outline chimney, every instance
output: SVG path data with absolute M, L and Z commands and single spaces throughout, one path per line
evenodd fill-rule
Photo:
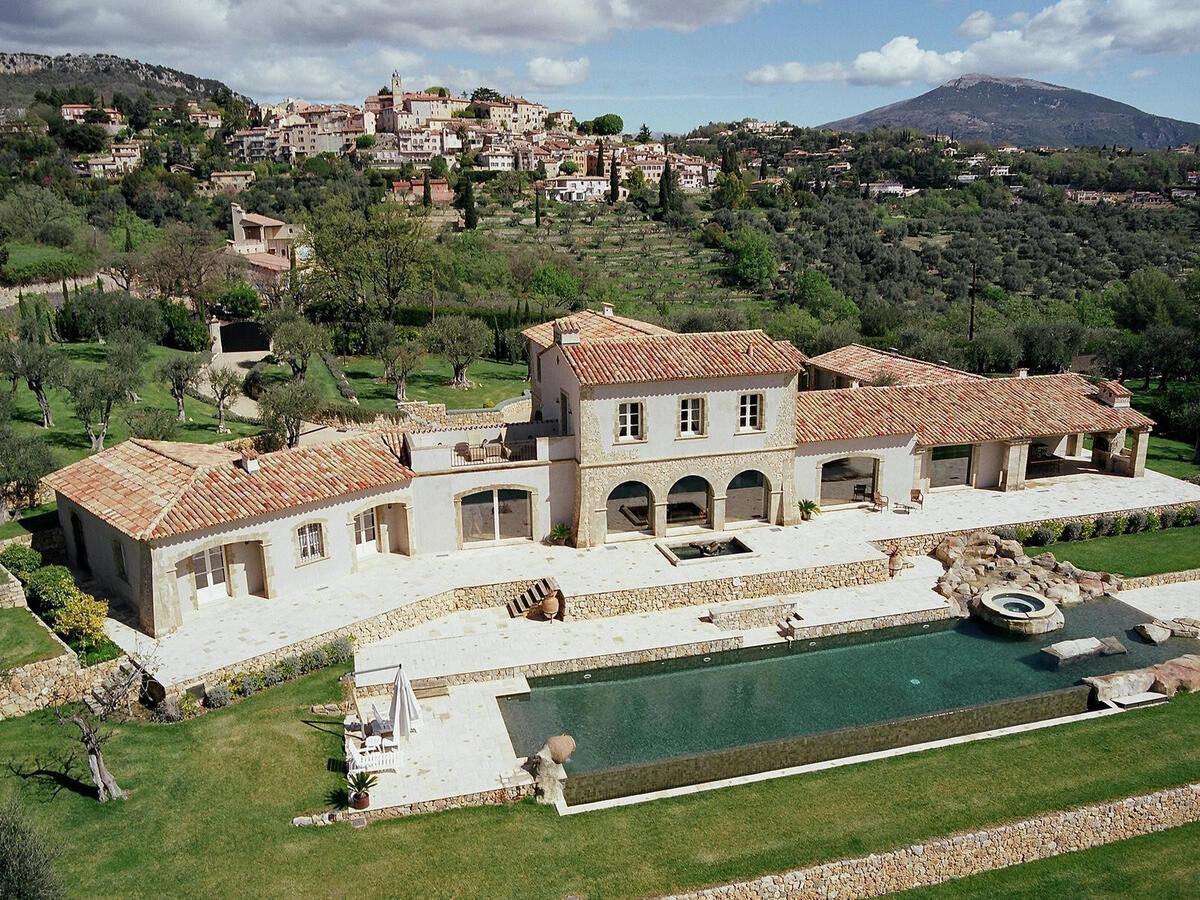
M 604 316 L 610 318 L 614 316 L 614 309 L 613 304 L 605 301 L 602 305 L 602 312 Z
M 250 475 L 258 472 L 260 468 L 258 457 L 256 452 L 251 449 L 243 449 L 240 457 L 235 463 Z
M 1012 377 L 1021 378 L 1025 378 L 1029 376 L 1029 369 L 1024 367 L 1015 370 Z
M 553 330 L 555 343 L 561 346 L 576 345 L 581 343 L 578 323 L 571 316 L 554 320 Z

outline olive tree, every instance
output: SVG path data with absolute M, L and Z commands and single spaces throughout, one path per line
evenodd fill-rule
M 452 366 L 453 374 L 449 384 L 455 387 L 466 388 L 472 386 L 467 377 L 468 367 L 493 345 L 492 331 L 481 320 L 462 315 L 440 317 L 425 330 L 426 343 L 431 351 L 445 358 Z

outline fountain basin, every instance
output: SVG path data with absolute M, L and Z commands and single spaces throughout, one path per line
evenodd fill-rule
M 683 539 L 670 543 L 657 543 L 655 547 L 675 566 L 696 564 L 737 555 L 752 556 L 756 553 L 744 542 L 736 537 L 727 537 L 706 537 L 690 539 Z
M 1041 595 L 1031 591 L 1009 587 L 998 587 L 986 591 L 972 605 L 971 614 L 992 625 L 1016 633 L 1030 635 L 1042 634 L 1063 629 L 1065 622 L 1062 612 L 1052 601 Z

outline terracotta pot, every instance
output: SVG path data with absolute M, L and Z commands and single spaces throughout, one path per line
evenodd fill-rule
M 548 619 L 553 619 L 559 613 L 560 605 L 557 593 L 551 593 L 542 599 L 540 608 L 543 615 Z
M 556 763 L 561 764 L 565 762 L 576 749 L 576 742 L 572 736 L 563 734 L 551 737 L 546 742 L 546 746 L 550 752 L 551 759 Z
M 352 794 L 351 801 L 351 807 L 356 810 L 364 810 L 368 808 L 369 804 L 369 793 L 367 791 Z

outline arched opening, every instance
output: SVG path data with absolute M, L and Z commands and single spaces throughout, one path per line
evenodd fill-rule
M 71 519 L 72 535 L 75 548 L 75 562 L 77 567 L 84 572 L 91 572 L 91 568 L 82 523 L 77 514 L 72 512 Z
M 737 475 L 730 481 L 726 491 L 726 501 L 725 510 L 727 522 L 742 521 L 765 521 L 769 514 L 770 490 L 766 478 L 760 471 L 748 470 Z
M 532 538 L 532 501 L 530 491 L 511 489 L 488 489 L 463 496 L 460 501 L 462 536 L 463 543 L 471 543 Z
M 609 494 L 606 504 L 606 527 L 608 536 L 640 533 L 653 534 L 653 502 L 650 488 L 642 482 L 628 481 L 619 485 Z
M 667 515 L 667 527 L 704 526 L 711 526 L 711 485 L 702 477 L 693 475 L 682 478 L 673 485 L 668 494 Z
M 876 492 L 879 464 L 875 457 L 845 457 L 824 462 L 821 471 L 821 494 L 819 502 L 822 507 L 858 503 L 870 501 Z

